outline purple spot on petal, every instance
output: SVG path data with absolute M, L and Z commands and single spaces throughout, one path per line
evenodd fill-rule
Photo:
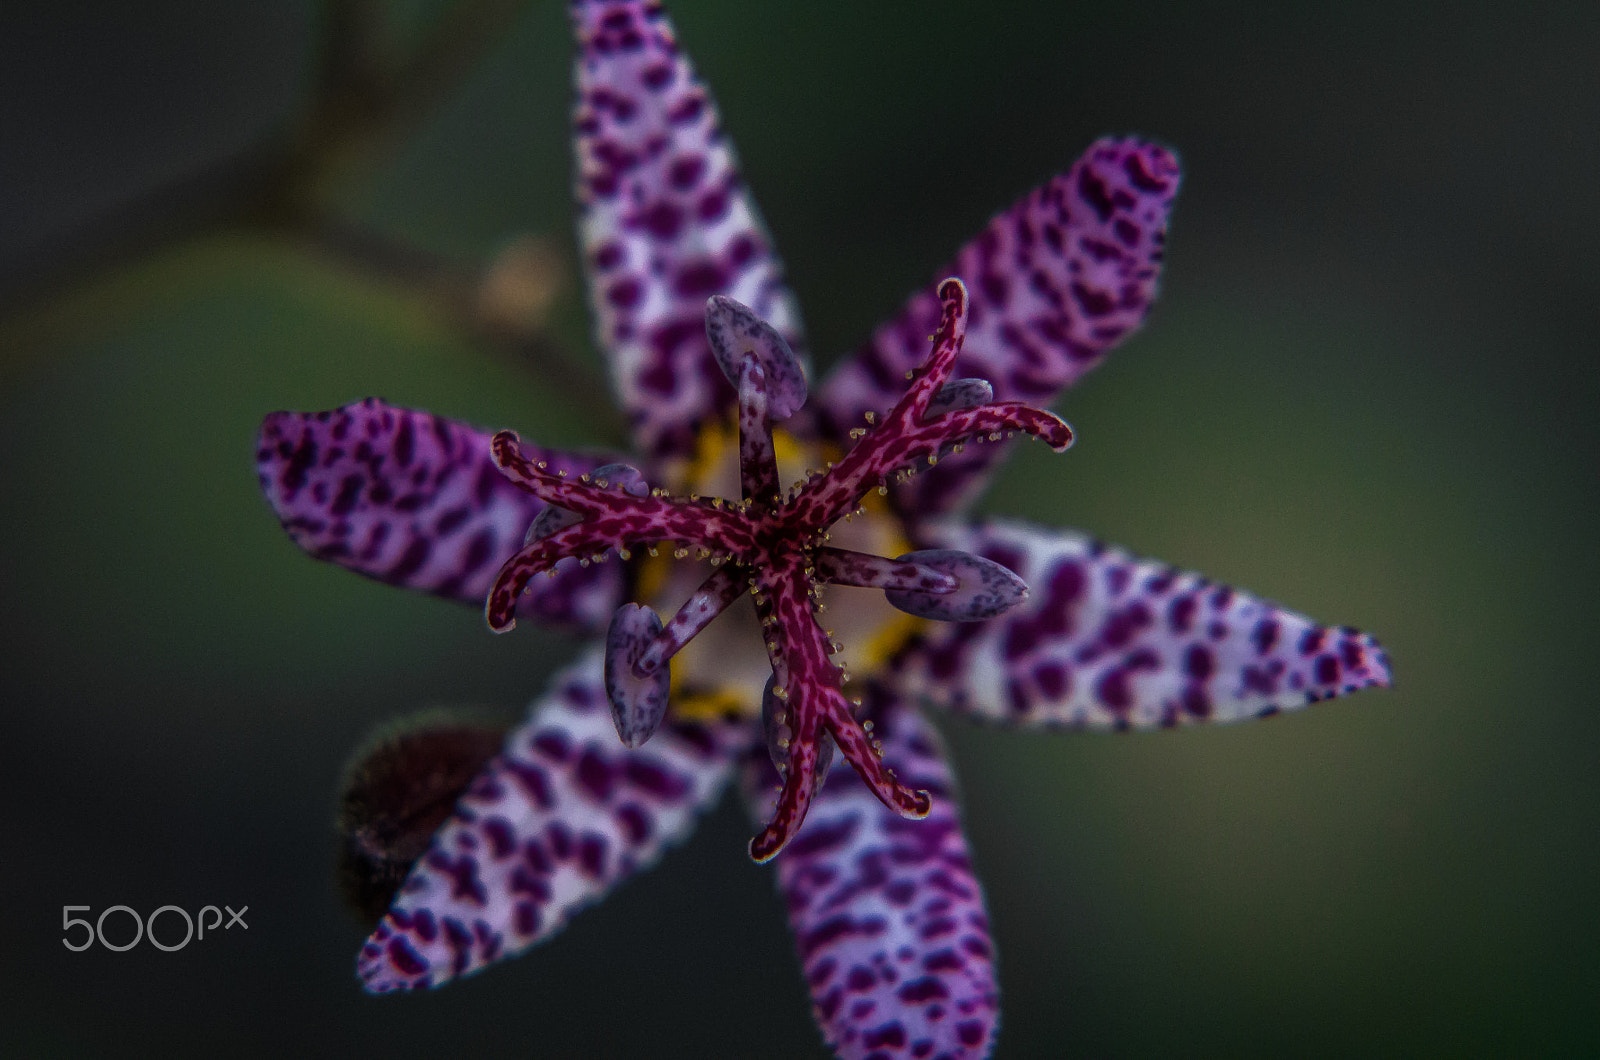
M 389 959 L 396 969 L 408 977 L 417 977 L 427 973 L 429 966 L 427 961 L 416 952 L 405 938 L 397 936 L 388 943 L 387 950 Z
M 615 777 L 614 771 L 604 760 L 591 749 L 586 749 L 580 757 L 575 770 L 575 779 L 581 790 L 598 802 L 605 802 L 610 798 L 613 788 Z

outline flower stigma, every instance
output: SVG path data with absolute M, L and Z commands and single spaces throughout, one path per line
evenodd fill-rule
M 969 294 L 959 278 L 938 285 L 941 313 L 929 356 L 908 374 L 907 388 L 894 407 L 851 433 L 855 444 L 835 461 L 783 487 L 772 426 L 796 413 L 808 396 L 803 368 L 779 332 L 742 303 L 717 295 L 706 303 L 706 336 L 720 368 L 738 392 L 738 499 L 670 494 L 625 465 L 610 465 L 575 480 L 524 457 L 516 433 L 502 430 L 491 442 L 493 460 L 510 481 L 550 505 L 532 525 L 525 546 L 503 564 L 488 594 L 485 613 L 492 631 L 513 629 L 515 604 L 533 577 L 569 557 L 584 562 L 639 554 L 709 562 L 711 571 L 668 620 L 638 602 L 621 605 L 606 636 L 605 688 L 622 743 L 638 748 L 656 731 L 673 697 L 670 660 L 731 605 L 748 599 L 770 672 L 760 695 L 768 750 L 784 781 L 772 818 L 748 849 L 755 862 L 770 861 L 796 833 L 836 748 L 879 800 L 902 817 L 921 818 L 930 813 L 930 795 L 902 785 L 871 734 L 855 717 L 839 640 L 823 599 L 824 585 L 881 589 L 888 604 L 919 619 L 982 622 L 1025 600 L 1028 590 L 1017 574 L 990 560 L 948 549 L 907 552 L 893 559 L 844 546 L 884 544 L 885 534 L 845 534 L 868 497 L 932 465 L 953 447 L 1026 433 L 1062 452 L 1074 435 L 1058 417 L 1020 402 L 992 402 L 992 387 L 981 379 L 949 379 L 964 338 Z

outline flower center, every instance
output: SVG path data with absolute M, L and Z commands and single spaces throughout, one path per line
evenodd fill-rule
M 958 279 L 940 283 L 941 321 L 926 362 L 908 375 L 908 389 L 893 409 L 851 432 L 856 444 L 842 456 L 785 488 L 780 483 L 772 426 L 796 412 L 807 398 L 804 372 L 780 334 L 739 302 L 714 296 L 707 306 L 707 338 L 714 356 L 739 393 L 739 500 L 669 495 L 626 465 L 611 465 L 574 481 L 522 456 L 516 434 L 503 431 L 492 440 L 492 455 L 503 474 L 550 505 L 530 527 L 527 545 L 503 565 L 486 601 L 486 620 L 497 633 L 513 628 L 515 602 L 532 577 L 568 557 L 597 562 L 613 551 L 625 561 L 638 549 L 707 561 L 712 570 L 666 623 L 650 607 L 626 603 L 615 613 L 607 639 L 605 682 L 619 736 L 631 748 L 648 740 L 667 710 L 671 688 L 669 661 L 737 599 L 749 598 L 769 669 L 760 698 L 768 749 L 784 780 L 772 820 L 749 847 L 755 861 L 768 861 L 794 836 L 837 748 L 878 798 L 901 815 L 918 819 L 930 812 L 929 794 L 900 785 L 872 736 L 855 717 L 835 630 L 829 627 L 823 585 L 882 589 L 889 604 L 918 617 L 958 621 L 988 620 L 1027 596 L 1017 575 L 988 560 L 951 550 L 912 552 L 893 559 L 847 548 L 835 524 L 857 517 L 867 496 L 972 441 L 996 441 L 1020 429 L 1061 451 L 1072 443 L 1072 430 L 1056 416 L 1018 402 L 992 402 L 992 389 L 982 380 L 948 380 L 964 335 L 968 292 Z
M 682 720 L 706 720 L 731 714 L 757 714 L 771 670 L 754 605 L 743 596 L 691 640 L 672 659 L 669 713 Z M 921 626 L 924 621 L 891 606 L 881 592 L 829 585 L 822 588 L 823 625 L 845 649 L 834 657 L 843 667 L 847 694 L 853 682 L 877 672 Z M 712 496 L 729 496 L 741 493 L 738 435 L 731 425 L 717 420 L 702 429 L 694 459 L 668 475 L 685 490 Z M 858 512 L 833 525 L 829 530 L 835 547 L 877 555 L 900 555 L 912 549 L 886 502 L 874 492 L 867 493 Z M 676 561 L 659 554 L 640 563 L 636 580 L 638 597 L 663 614 L 676 613 L 714 569 L 706 561 Z M 776 428 L 772 433 L 780 484 L 790 486 L 804 479 L 809 468 L 822 467 L 833 454 Z

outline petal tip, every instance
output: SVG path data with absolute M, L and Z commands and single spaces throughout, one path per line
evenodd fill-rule
M 1390 657 L 1377 639 L 1369 634 L 1361 633 L 1358 642 L 1363 650 L 1365 660 L 1366 680 L 1365 687 L 1375 687 L 1392 689 L 1396 687 Z

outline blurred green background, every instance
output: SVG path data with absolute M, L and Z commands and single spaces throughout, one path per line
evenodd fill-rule
M 1483 4 L 797 3 L 677 0 L 676 25 L 717 97 L 796 286 L 819 361 L 851 348 L 990 216 L 1106 133 L 1145 132 L 1177 147 L 1187 167 L 1161 299 L 1147 328 L 1058 405 L 1080 434 L 1066 457 L 1024 446 L 983 507 L 1070 526 L 1377 634 L 1394 658 L 1399 686 L 1257 725 L 1136 737 L 1038 736 L 947 724 L 998 943 L 1004 1012 L 998 1056 L 1569 1055 L 1600 1052 L 1600 705 L 1594 692 L 1600 304 L 1600 7 Z M 515 715 L 575 645 L 552 634 L 491 638 L 474 612 L 379 587 L 298 554 L 255 491 L 252 435 L 267 410 L 328 408 L 372 393 L 559 444 L 614 441 L 617 421 L 576 406 L 561 371 L 598 372 L 578 294 L 568 193 L 568 37 L 561 3 L 146 2 L 9 5 L 0 15 L 0 687 L 5 713 L 0 790 L 12 820 L 0 883 L 0 1048 L 12 1055 L 248 1052 L 807 1057 L 824 1055 L 767 872 L 747 863 L 743 815 L 725 804 L 688 843 L 533 954 L 427 997 L 367 999 L 351 974 L 362 930 L 333 889 L 333 802 L 342 762 L 374 723 L 423 706 L 481 703 Z M 60 907 L 249 905 L 248 924 L 179 951 L 67 952 Z M 537 236 L 562 283 L 533 341 L 472 325 L 469 281 L 516 237 Z M 383 135 L 328 70 L 326 41 L 376 26 L 379 59 L 437 47 L 441 63 L 405 85 Z

